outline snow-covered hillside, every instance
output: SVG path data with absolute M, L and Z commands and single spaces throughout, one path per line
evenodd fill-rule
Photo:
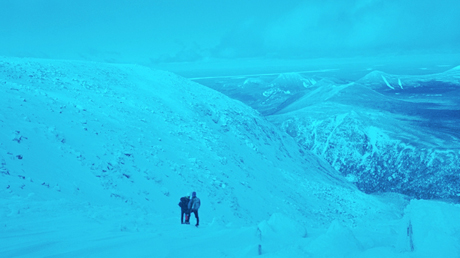
M 403 196 L 370 196 L 359 191 L 342 177 L 325 161 L 308 151 L 302 150 L 292 138 L 278 129 L 254 110 L 217 92 L 169 73 L 138 66 L 64 61 L 0 58 L 0 198 L 1 206 L 0 257 L 66 257 L 163 257 L 195 256 L 208 257 L 244 257 L 262 254 L 270 257 L 371 257 L 400 255 L 404 257 L 420 254 L 433 254 L 432 246 L 437 243 L 445 243 L 437 250 L 446 257 L 458 253 L 458 234 L 460 226 L 453 218 L 458 217 L 460 208 L 456 205 L 431 202 L 410 202 Z M 180 224 L 179 198 L 195 190 L 202 203 L 199 228 Z M 438 231 L 436 225 L 429 224 L 434 217 L 451 231 Z M 434 215 L 426 214 L 426 210 L 440 211 Z M 407 228 L 413 228 L 413 235 L 406 235 Z M 434 233 L 437 242 L 431 244 Z
M 282 114 L 269 118 L 281 126 L 307 148 L 322 156 L 341 173 L 354 181 L 358 187 L 366 192 L 398 192 L 420 198 L 457 198 L 460 193 L 459 183 L 460 137 L 460 114 L 459 95 L 460 85 L 458 69 L 453 69 L 441 74 L 422 76 L 392 76 L 377 72 L 373 72 L 357 82 L 344 85 L 330 85 L 322 90 L 318 89 L 322 94 L 307 94 L 296 103 L 287 108 Z M 401 84 L 399 88 L 391 86 Z M 315 103 L 308 106 L 308 102 Z
M 268 119 L 292 136 L 301 145 L 326 159 L 335 168 L 362 190 L 369 193 L 382 192 L 397 192 L 420 198 L 458 198 L 460 191 L 459 185 L 460 151 L 460 69 L 456 67 L 442 73 L 412 76 L 404 75 L 393 75 L 374 70 L 355 82 L 346 82 L 333 78 L 320 78 L 318 74 L 311 77 L 290 74 L 276 78 L 260 78 L 258 82 L 259 87 L 253 87 L 252 101 L 246 101 L 245 96 L 229 95 L 242 101 L 261 111 L 271 110 L 275 113 L 264 113 Z M 228 95 L 232 88 L 232 84 L 238 84 L 238 78 L 209 86 Z M 268 87 L 279 94 L 266 96 L 262 90 L 263 86 Z M 284 85 L 278 85 L 279 78 L 290 77 Z M 300 87 L 306 80 L 314 83 Z

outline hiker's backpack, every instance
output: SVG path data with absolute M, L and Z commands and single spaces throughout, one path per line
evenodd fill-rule
M 182 197 L 180 200 L 179 206 L 184 209 L 187 209 L 188 205 L 189 199 L 185 197 Z

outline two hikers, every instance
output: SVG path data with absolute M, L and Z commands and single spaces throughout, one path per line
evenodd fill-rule
M 198 210 L 200 207 L 200 199 L 196 196 L 196 192 L 192 192 L 192 198 L 190 199 L 188 195 L 184 197 L 183 196 L 180 200 L 179 206 L 181 207 L 181 224 L 184 224 L 183 219 L 184 213 L 185 215 L 185 224 L 190 224 L 190 217 L 191 213 L 195 214 L 196 221 L 197 221 L 195 226 L 199 227 L 199 219 Z

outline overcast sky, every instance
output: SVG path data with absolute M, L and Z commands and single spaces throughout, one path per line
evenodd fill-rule
M 296 0 L 259 1 L 241 0 L 97 0 L 0 0 L 0 55 L 66 58 L 147 63 L 152 62 L 167 62 L 196 61 L 215 58 L 231 59 L 240 58 L 297 58 L 336 57 L 393 53 L 403 53 L 453 51 L 458 53 L 460 48 L 460 0 Z

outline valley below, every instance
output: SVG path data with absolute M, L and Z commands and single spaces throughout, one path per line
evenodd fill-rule
M 429 199 L 459 199 L 460 195 L 460 67 L 455 67 L 443 72 L 433 74 L 413 75 L 394 75 L 375 70 L 352 81 L 322 73 L 282 73 L 277 75 L 222 78 L 197 80 L 201 83 L 243 102 L 257 110 L 270 121 L 294 138 L 300 146 L 322 157 L 346 178 L 364 192 L 369 193 L 398 192 L 414 198 Z

